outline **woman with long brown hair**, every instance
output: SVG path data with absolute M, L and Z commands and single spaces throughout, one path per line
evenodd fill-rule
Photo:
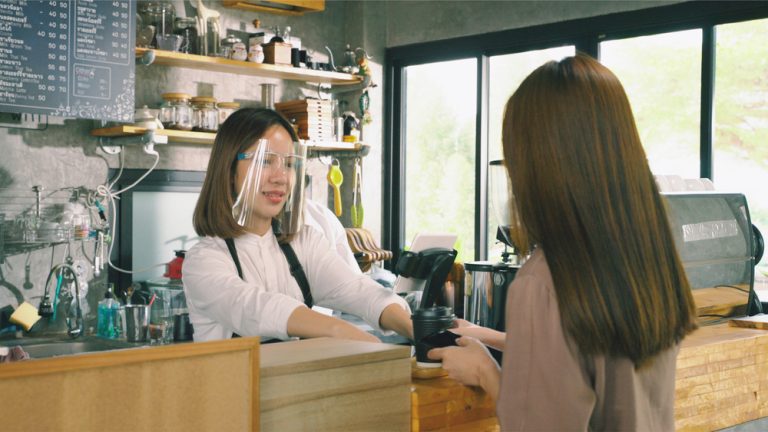
M 265 339 L 311 338 L 324 336 L 367 341 L 380 341 L 376 337 L 345 321 L 315 311 L 310 307 L 317 305 L 357 315 L 375 329 L 395 331 L 408 338 L 413 334 L 408 307 L 404 300 L 361 273 L 353 271 L 331 247 L 322 230 L 302 222 L 303 206 L 304 151 L 291 124 L 280 113 L 267 109 L 244 108 L 230 115 L 220 127 L 215 139 L 205 179 L 193 218 L 193 225 L 201 240 L 187 252 L 183 267 L 183 280 L 195 341 L 229 338 L 236 334 L 242 336 L 260 336 Z
M 679 341 L 696 328 L 694 301 L 674 243 L 664 206 L 644 153 L 626 94 L 616 76 L 597 61 L 583 54 L 544 64 L 527 77 L 507 103 L 503 123 L 503 151 L 511 186 L 512 223 L 516 246 L 532 253 L 508 289 L 503 363 L 501 371 L 480 342 L 470 337 L 459 338 L 459 347 L 436 349 L 430 352 L 454 378 L 471 385 L 481 385 L 498 400 L 497 411 L 502 430 L 639 430 L 658 431 L 674 429 L 674 374 Z M 478 334 L 477 329 L 459 327 L 456 333 Z

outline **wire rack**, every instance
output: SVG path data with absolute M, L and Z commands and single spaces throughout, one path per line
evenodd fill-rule
M 57 243 L 67 242 L 73 239 L 87 237 L 87 233 L 82 232 L 82 223 L 80 232 L 73 225 L 62 220 L 65 206 L 72 201 L 84 201 L 89 191 L 83 188 L 48 188 L 41 186 L 36 186 L 32 188 L 0 188 L 0 256 L 11 255 L 35 248 Z

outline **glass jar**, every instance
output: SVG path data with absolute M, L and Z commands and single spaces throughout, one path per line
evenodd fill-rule
M 174 25 L 174 34 L 179 35 L 183 37 L 179 51 L 188 54 L 200 54 L 198 46 L 198 35 L 197 22 L 196 18 L 176 18 Z
M 216 132 L 219 124 L 219 112 L 216 106 L 216 99 L 212 97 L 199 97 L 193 97 L 191 101 L 193 109 L 193 130 L 203 132 Z
M 227 117 L 240 108 L 240 103 L 234 102 L 221 102 L 217 104 L 219 116 L 219 125 L 223 124 Z
M 227 37 L 221 40 L 219 56 L 225 58 L 231 59 L 234 51 L 235 45 L 239 44 L 245 46 L 240 39 L 233 35 L 228 35 Z
M 192 115 L 192 107 L 190 104 L 190 95 L 183 93 L 164 93 L 161 97 L 165 100 L 160 109 L 160 119 L 164 128 L 168 129 L 183 130 L 193 130 Z
M 170 1 L 164 0 L 159 1 L 150 1 L 140 2 L 137 6 L 137 13 L 142 19 L 143 26 L 153 26 L 155 35 L 161 35 L 165 36 L 173 33 L 174 20 L 176 13 L 174 5 Z

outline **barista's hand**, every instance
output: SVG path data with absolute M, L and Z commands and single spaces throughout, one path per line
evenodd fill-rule
M 379 338 L 349 323 L 339 319 L 336 319 L 337 323 L 332 327 L 331 332 L 333 338 L 353 340 L 367 342 L 382 342 Z
M 427 353 L 430 359 L 442 361 L 442 368 L 447 371 L 450 377 L 465 385 L 480 386 L 496 401 L 498 395 L 500 378 L 500 368 L 484 344 L 475 338 L 464 336 L 456 340 L 458 346 L 432 349 Z
M 287 331 L 289 336 L 297 336 L 302 338 L 329 337 L 352 340 L 371 342 L 381 342 L 378 338 L 343 320 L 316 312 L 304 306 L 296 308 L 289 317 L 287 324 Z

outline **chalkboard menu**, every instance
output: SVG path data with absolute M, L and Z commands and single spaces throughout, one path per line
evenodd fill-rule
M 133 121 L 135 76 L 134 55 L 136 2 L 129 0 L 0 0 L 0 111 L 4 112 L 44 114 L 57 116 L 120 121 Z

